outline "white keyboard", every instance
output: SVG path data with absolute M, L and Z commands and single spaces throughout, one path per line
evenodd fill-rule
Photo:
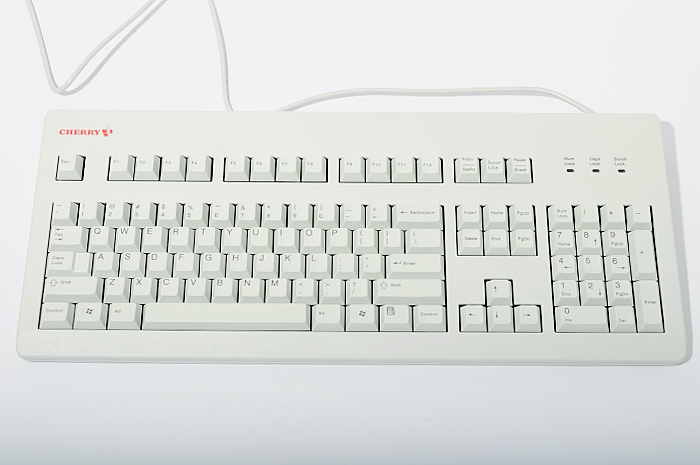
M 651 115 L 388 114 L 56 111 L 46 117 L 18 332 L 17 353 L 29 360 L 92 361 L 535 364 L 678 364 L 689 357 L 659 120 Z

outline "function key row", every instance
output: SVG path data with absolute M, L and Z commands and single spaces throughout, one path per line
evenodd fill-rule
M 347 156 L 340 159 L 339 164 L 339 179 L 341 183 L 443 183 L 442 168 L 442 159 L 434 156 L 414 158 L 406 156 L 391 158 L 378 156 L 366 158 L 358 156 Z
M 193 155 L 187 156 L 175 154 L 166 155 L 144 154 L 135 156 L 128 154 L 115 154 L 110 157 L 108 176 L 108 181 L 192 181 L 207 182 L 212 180 L 212 157 L 205 155 Z
M 243 155 L 236 155 L 225 158 L 224 182 L 231 182 L 264 181 L 271 182 L 327 182 L 327 159 L 320 156 L 308 156 L 304 157 L 292 156 L 284 156 L 274 157 L 267 155 L 258 155 L 251 157 Z
M 455 183 L 532 183 L 533 179 L 531 162 L 531 158 L 512 158 L 506 159 L 498 157 L 479 158 L 468 156 L 455 158 Z

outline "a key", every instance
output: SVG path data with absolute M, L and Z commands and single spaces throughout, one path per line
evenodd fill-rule
M 392 179 L 392 183 L 412 183 L 416 182 L 416 174 L 415 159 L 408 156 L 398 156 L 391 160 L 392 165 L 391 169 Z
M 534 230 L 534 209 L 532 205 L 521 204 L 518 204 L 508 207 L 510 228 L 513 230 L 520 229 L 527 229 Z
M 141 239 L 142 233 L 140 228 L 130 226 L 126 227 L 120 227 L 116 229 L 115 248 L 115 252 L 121 253 L 126 252 L 139 252 L 141 249 Z
M 215 227 L 221 229 L 233 227 L 235 222 L 235 208 L 234 204 L 221 202 L 222 203 L 214 203 L 210 205 L 210 213 L 209 224 L 211 227 Z
M 97 277 L 114 277 L 118 275 L 119 263 L 119 254 L 112 252 L 99 252 L 94 254 L 93 271 L 93 275 Z
M 294 203 L 289 205 L 288 210 L 288 226 L 292 228 L 300 229 L 312 227 L 313 223 L 312 222 L 313 208 L 311 204 L 301 203 Z
M 392 254 L 387 257 L 386 264 L 386 272 L 387 278 L 433 278 L 444 279 L 444 261 L 442 256 L 437 254 L 416 254 L 412 255 L 400 254 Z
M 610 331 L 614 333 L 616 332 L 629 333 L 635 333 L 637 332 L 635 320 L 635 314 L 633 306 L 626 306 L 610 306 L 609 311 Z
M 510 255 L 509 238 L 509 234 L 507 230 L 503 229 L 492 229 L 484 232 L 484 251 L 485 255 L 500 255 L 498 256 Z
M 56 181 L 82 181 L 85 160 L 84 156 L 74 153 L 66 153 L 58 155 L 58 164 L 56 176 Z
M 277 160 L 276 181 L 282 181 L 299 182 L 301 178 L 301 161 L 299 157 L 291 155 L 282 155 Z
M 190 278 L 185 281 L 185 303 L 209 303 L 211 300 L 211 280 L 203 278 Z
M 146 276 L 152 278 L 165 278 L 173 276 L 172 272 L 173 268 L 174 254 L 162 253 L 149 253 L 147 260 L 147 269 Z
M 551 262 L 553 279 L 554 281 L 565 280 L 577 280 L 578 278 L 576 257 L 572 255 L 559 255 L 551 257 Z
M 512 305 L 513 301 L 512 290 L 512 285 L 510 281 L 506 280 L 488 280 L 486 283 L 486 296 L 487 306 Z
M 239 303 L 262 303 L 264 299 L 264 281 L 256 278 L 248 278 L 246 279 L 241 279 L 239 283 Z
M 550 239 L 551 255 L 576 255 L 575 236 L 573 230 L 560 229 L 550 232 Z
M 482 207 L 477 204 L 463 204 L 457 206 L 457 229 L 460 230 L 468 229 L 477 230 L 483 230 L 482 217 Z
M 578 205 L 574 207 L 574 221 L 576 231 L 585 230 L 594 230 L 599 231 L 600 229 L 598 205 L 586 204 L 584 205 Z
M 277 255 L 270 253 L 259 253 L 254 256 L 253 265 L 253 277 L 263 279 L 274 278 L 278 278 L 278 262 Z
M 340 279 L 324 279 L 319 282 L 319 304 L 345 304 L 345 283 Z
M 625 212 L 622 205 L 603 205 L 600 210 L 600 214 L 601 224 L 603 231 L 614 230 L 625 230 L 626 225 L 625 222 Z
M 513 307 L 506 305 L 496 305 L 494 306 L 487 306 L 487 316 L 488 332 L 514 332 Z
M 163 202 L 158 205 L 158 214 L 157 225 L 165 228 L 169 228 L 182 226 L 183 210 L 183 205 L 176 202 Z
M 74 252 L 65 251 L 63 252 L 52 252 L 48 254 L 46 268 L 46 276 L 70 276 L 73 272 Z
M 122 181 L 133 180 L 134 176 L 135 160 L 134 156 L 126 154 L 115 154 L 110 157 L 108 180 L 113 181 Z
M 481 159 L 481 183 L 506 183 L 506 176 L 505 163 L 503 158 L 488 157 L 488 158 Z
M 199 276 L 199 255 L 192 253 L 179 253 L 174 255 L 173 270 L 173 277 L 180 278 L 193 278 Z
M 184 299 L 185 280 L 176 278 L 170 279 L 171 278 L 160 279 L 158 290 L 158 296 L 157 301 L 163 303 L 182 303 Z
M 584 333 L 604 333 L 609 332 L 608 325 L 608 313 L 605 306 L 555 306 L 555 329 L 557 332 Z
M 266 203 L 262 209 L 262 226 L 274 229 L 286 227 L 287 217 L 287 206 L 281 203 Z
M 344 331 L 345 325 L 345 313 L 343 305 L 332 304 L 313 305 L 312 312 L 312 320 L 311 327 L 312 331 Z
M 300 252 L 306 254 L 325 253 L 325 235 L 323 230 L 318 228 L 306 228 L 300 231 Z
M 600 280 L 587 280 L 579 282 L 579 292 L 581 305 L 586 306 L 594 306 L 607 305 L 605 286 L 604 282 Z
M 333 228 L 326 231 L 326 248 L 328 253 L 333 254 L 341 254 L 352 253 L 352 233 L 349 229 L 343 228 Z
M 108 305 L 101 303 L 86 303 L 82 302 L 76 304 L 73 329 L 83 329 L 102 330 L 106 329 Z
M 69 202 L 54 202 L 53 207 L 51 225 L 54 226 L 75 226 L 78 222 L 78 215 L 79 207 L 77 203 Z
M 219 253 L 205 253 L 200 256 L 200 264 L 199 268 L 200 272 L 200 277 L 211 279 L 218 278 L 225 278 L 226 256 Z
M 440 158 L 435 156 L 425 156 L 417 158 L 417 179 L 419 183 L 442 183 L 442 163 Z
M 306 278 L 322 279 L 331 278 L 332 262 L 332 257 L 329 255 L 318 253 L 313 253 L 306 256 Z
M 485 307 L 481 305 L 462 305 L 460 308 L 460 331 L 465 332 L 487 332 Z
M 246 230 L 240 227 L 233 228 L 225 228 L 222 232 L 221 252 L 226 254 L 233 253 L 245 253 L 247 249 L 247 237 L 248 235 Z
M 651 210 L 649 205 L 632 205 L 625 208 L 626 213 L 627 227 L 627 231 L 646 230 L 652 230 L 652 225 Z
M 143 330 L 224 330 L 235 331 L 258 330 L 276 331 L 283 330 L 299 330 L 306 331 L 310 330 L 310 310 L 307 304 L 275 304 L 257 305 L 253 303 L 247 303 L 219 305 L 194 303 L 190 304 L 157 304 L 145 304 L 143 311 Z
M 376 230 L 367 228 L 361 228 L 353 231 L 353 251 L 356 255 L 369 254 L 374 254 L 378 252 L 378 234 Z
M 378 311 L 376 305 L 363 304 L 347 305 L 346 308 L 346 331 L 378 331 L 379 329 L 378 322 L 379 324 Z
M 204 227 L 208 226 L 209 210 L 209 205 L 202 202 L 189 202 L 184 205 L 183 218 L 183 226 L 190 228 Z
M 349 203 L 341 205 L 340 210 L 340 226 L 344 228 L 352 229 L 365 228 L 365 207 L 359 203 Z
M 195 238 L 195 246 L 194 251 L 197 253 L 204 253 L 209 252 L 211 253 L 220 251 L 220 236 L 221 232 L 219 229 L 211 227 L 201 227 L 196 229 Z
M 438 204 L 405 204 L 401 203 L 395 205 L 392 209 L 392 224 L 394 228 L 409 229 L 413 228 L 438 229 L 442 229 L 443 225 L 442 216 L 442 207 Z
M 327 182 L 327 158 L 316 155 L 308 155 L 303 158 L 302 165 L 302 182 Z
M 605 257 L 605 280 L 630 280 L 630 269 L 629 258 L 624 255 L 611 255 Z
M 358 260 L 356 256 L 352 254 L 338 254 L 332 257 L 332 262 L 333 266 L 332 273 L 332 277 L 338 279 L 352 279 L 358 277 Z
M 260 253 L 271 253 L 273 246 L 273 232 L 269 228 L 261 227 L 259 228 L 253 228 L 248 231 L 248 241 L 247 239 L 248 247 L 247 252 L 255 254 Z
M 43 298 L 43 302 L 100 302 L 102 295 L 104 279 L 95 277 L 54 277 L 50 276 L 45 278 Z
M 187 160 L 187 164 L 186 181 L 212 181 L 212 168 L 213 162 L 211 157 L 207 155 L 196 154 L 194 155 L 190 155 Z
M 377 254 L 365 254 L 360 256 L 359 265 L 359 277 L 365 279 L 380 279 L 385 277 L 384 268 L 384 256 Z
M 636 312 L 637 326 L 639 332 L 663 332 L 664 330 L 660 299 L 658 282 L 649 280 L 633 282 L 634 298 Z
M 139 330 L 141 326 L 142 306 L 138 304 L 126 303 L 116 303 L 109 305 L 109 315 L 107 325 L 107 330 Z
M 548 207 L 549 231 L 559 230 L 573 230 L 574 226 L 573 210 L 571 205 L 556 204 Z
M 446 322 L 445 307 L 441 305 L 417 305 L 413 307 L 413 317 L 414 331 L 419 332 L 446 332 Z
M 608 301 L 609 305 L 614 306 L 629 306 L 633 305 L 633 298 L 631 281 L 626 280 L 613 280 L 606 283 L 607 287 Z
M 338 209 L 337 205 L 330 203 L 323 203 L 319 204 L 316 204 L 314 208 L 314 227 L 325 229 L 336 228 L 339 226 Z
M 346 302 L 349 304 L 366 304 L 371 303 L 372 299 L 371 281 L 364 279 L 350 279 L 346 281 Z
M 157 214 L 157 205 L 150 202 L 133 202 L 131 210 L 131 218 L 130 225 L 142 228 L 155 226 Z
M 168 230 L 161 227 L 147 227 L 142 229 L 141 240 L 141 250 L 145 253 L 149 253 L 166 252 L 167 250 Z
M 105 204 L 93 201 L 91 202 L 82 202 L 79 210 L 78 225 L 85 227 L 97 227 L 102 226 L 104 222 Z M 55 225 L 54 220 L 51 224 Z M 54 207 L 54 213 L 55 211 L 55 205 Z
M 629 245 L 631 272 L 633 280 L 652 280 L 657 279 L 656 263 L 652 232 L 647 230 L 637 230 L 629 232 Z
M 244 155 L 239 154 L 227 157 L 225 161 L 224 181 L 228 182 L 233 181 L 248 181 L 250 178 L 250 158 Z
M 538 306 L 530 305 L 522 305 L 514 307 L 515 327 L 515 332 L 520 332 L 537 333 L 542 332 L 540 314 L 540 309 Z
M 605 255 L 628 255 L 628 250 L 627 233 L 623 230 L 607 230 L 602 233 L 603 249 Z
M 366 182 L 371 183 L 387 183 L 391 182 L 389 163 L 389 159 L 387 157 L 377 156 L 372 156 L 366 159 Z
M 378 305 L 389 304 L 407 304 L 411 305 L 426 304 L 431 304 L 444 305 L 445 301 L 445 296 L 444 281 L 437 279 L 384 279 L 384 280 L 374 280 L 374 297 L 373 302 Z
M 107 227 L 94 227 L 90 229 L 88 248 L 88 252 L 110 252 L 114 250 L 115 238 L 116 234 L 115 229 Z
M 212 285 L 212 303 L 233 303 L 237 302 L 238 286 L 238 281 L 230 278 L 220 278 L 218 279 L 214 279 Z
M 299 234 L 297 230 L 293 228 L 281 228 L 275 230 L 273 244 L 275 253 L 279 254 L 288 253 L 299 253 Z
M 511 158 L 506 161 L 507 175 L 507 183 L 532 183 L 532 177 L 531 162 L 530 158 L 519 158 Z
M 136 157 L 134 176 L 134 180 L 139 181 L 159 181 L 161 164 L 161 158 L 153 154 L 141 154 Z
M 455 182 L 460 183 L 480 183 L 480 165 L 478 157 L 465 156 L 463 157 L 459 157 L 455 159 Z
M 578 257 L 579 276 L 581 280 L 603 280 L 604 276 L 603 265 L 602 258 L 598 255 L 587 255 Z
M 119 277 L 109 277 L 105 279 L 104 287 L 103 302 L 111 304 L 112 303 L 128 303 L 130 299 L 131 280 L 129 278 Z
M 297 303 L 314 304 L 318 304 L 318 290 L 317 281 L 314 279 L 297 279 L 293 281 L 292 302 Z
M 144 277 L 145 275 L 146 258 L 147 258 L 146 254 L 142 254 L 137 252 L 128 252 L 120 254 L 120 264 L 119 275 L 123 277 Z
M 281 278 L 293 279 L 304 278 L 305 276 L 305 256 L 297 253 L 287 254 L 280 255 L 280 263 L 279 265 Z
M 443 234 L 441 230 L 437 229 L 411 229 L 406 232 L 406 238 L 405 240 L 406 252 L 410 254 L 420 254 L 424 253 L 435 254 L 444 254 L 443 238 Z
M 395 228 L 388 228 L 380 231 L 379 238 L 379 250 L 381 254 L 386 255 L 394 253 L 404 253 L 404 233 L 401 229 Z
M 274 181 L 275 177 L 275 171 L 276 159 L 268 155 L 257 155 L 252 158 L 250 181 Z
M 73 323 L 75 308 L 75 304 L 66 302 L 52 302 L 48 303 L 43 303 L 41 307 L 41 317 L 39 325 L 39 329 L 43 330 L 50 329 L 70 329 L 73 327 Z
M 508 229 L 508 210 L 505 204 L 487 204 L 483 210 L 483 221 L 485 230 L 494 229 Z
M 195 231 L 194 229 L 179 227 L 174 227 L 169 230 L 168 252 L 173 253 L 191 253 L 194 249 L 194 243 Z
M 559 280 L 553 282 L 554 301 L 555 305 L 568 305 L 579 306 L 579 292 L 578 283 L 573 280 Z
M 82 252 L 86 252 L 87 248 L 89 229 L 78 226 L 57 226 L 51 228 L 49 242 L 49 251 L 52 252 L 65 251 Z
M 476 256 L 484 254 L 483 249 L 483 233 L 477 229 L 463 229 L 458 232 L 458 255 Z
M 72 274 L 75 276 L 91 276 L 92 272 L 93 254 L 89 253 L 84 253 L 76 253 L 74 258 Z
M 511 254 L 517 256 L 531 256 L 536 255 L 536 246 L 535 231 L 528 229 L 518 229 L 510 232 Z
M 238 204 L 237 208 L 236 227 L 245 228 L 252 228 L 259 227 L 261 223 L 261 207 L 259 204 L 252 202 L 244 202 Z
M 380 331 L 385 332 L 409 332 L 413 330 L 413 313 L 408 305 L 384 305 L 379 308 L 379 317 Z
M 349 155 L 340 159 L 340 182 L 365 182 L 365 159 L 356 155 Z
M 602 251 L 600 232 L 597 230 L 589 230 L 580 230 L 576 232 L 576 243 L 577 255 L 601 255 L 601 249 Z
M 185 181 L 186 174 L 187 160 L 185 156 L 178 154 L 167 154 L 162 157 L 160 179 L 162 181 Z

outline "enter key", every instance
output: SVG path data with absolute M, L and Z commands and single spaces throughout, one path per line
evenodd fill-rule
M 443 256 L 436 254 L 393 254 L 388 256 L 386 265 L 388 278 L 434 278 L 443 279 L 444 275 Z

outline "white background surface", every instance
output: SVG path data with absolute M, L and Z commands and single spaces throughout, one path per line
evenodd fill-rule
M 14 343 L 43 117 L 52 108 L 221 110 L 217 50 L 206 1 L 170 0 L 114 57 L 86 89 L 73 97 L 57 97 L 47 88 L 27 10 L 22 1 L 0 2 L 0 105 L 1 207 L 0 316 L 0 463 L 536 463 L 540 464 L 585 463 L 700 463 L 700 356 L 678 367 L 525 367 L 166 365 L 28 363 L 17 357 Z M 341 2 L 218 1 L 228 47 L 233 106 L 241 110 L 272 110 L 309 95 L 342 88 L 373 86 L 431 87 L 531 85 L 556 89 L 603 113 L 652 112 L 673 126 L 668 152 L 672 197 L 676 199 L 679 255 L 690 311 L 699 302 L 698 185 L 700 142 L 700 32 L 700 7 L 697 2 L 551 1 L 507 2 L 367 1 Z M 56 78 L 62 82 L 93 46 L 140 6 L 140 0 L 113 2 L 36 0 Z M 318 105 L 313 110 L 478 111 L 571 111 L 564 103 L 531 97 L 462 98 L 458 99 L 363 98 Z

